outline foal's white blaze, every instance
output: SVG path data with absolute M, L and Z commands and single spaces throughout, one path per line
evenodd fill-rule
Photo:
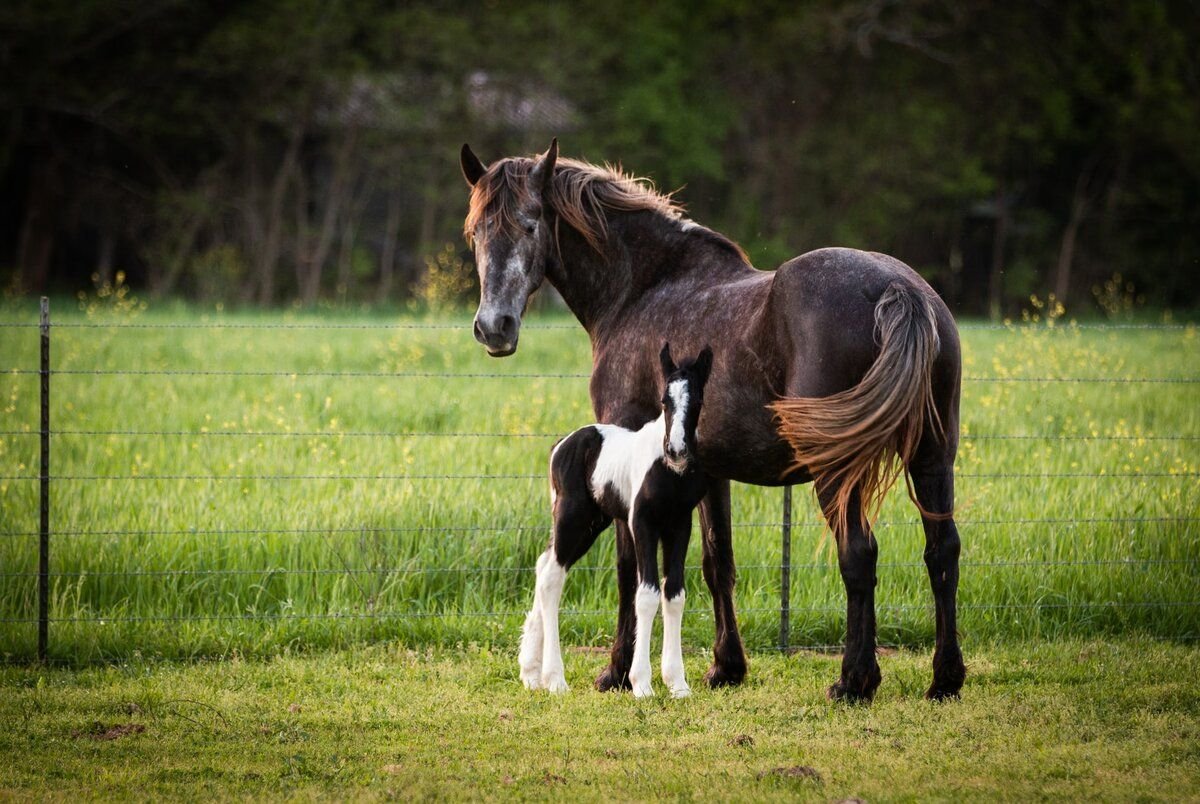
M 635 599 L 636 628 L 635 635 L 634 653 L 629 674 L 633 695 L 638 699 L 654 695 L 651 679 L 650 647 L 654 618 L 659 607 L 660 597 L 659 590 L 647 583 L 642 583 L 638 588 Z
M 681 634 L 681 627 L 686 595 L 682 589 L 677 596 L 669 599 L 663 594 L 662 604 L 664 625 L 663 634 L 663 647 L 661 668 L 663 680 L 673 698 L 689 697 L 691 691 L 686 681 L 682 655 Z
M 673 402 L 674 412 L 672 418 L 669 442 L 670 449 L 673 455 L 680 455 L 685 449 L 685 421 L 689 396 L 689 390 L 687 381 L 682 379 L 671 382 L 668 388 L 669 395 Z

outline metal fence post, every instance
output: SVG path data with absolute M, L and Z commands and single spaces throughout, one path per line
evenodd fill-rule
M 47 297 L 41 297 L 40 331 L 40 491 L 38 606 L 38 636 L 37 653 L 39 661 L 46 662 L 48 649 L 49 605 L 49 559 L 50 461 L 50 332 L 49 301 Z
M 781 651 L 785 651 L 789 648 L 790 626 L 790 558 L 792 490 L 790 484 L 783 487 L 783 507 L 781 561 L 781 593 L 780 632 L 779 643 Z

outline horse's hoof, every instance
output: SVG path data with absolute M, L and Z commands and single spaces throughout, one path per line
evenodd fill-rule
M 830 686 L 827 691 L 827 697 L 832 701 L 854 704 L 866 704 L 872 701 L 874 694 L 874 689 L 856 689 L 841 679 Z
M 631 688 L 627 673 L 619 673 L 610 665 L 595 679 L 595 687 L 598 691 L 603 692 L 626 690 Z
M 569 687 L 562 675 L 551 677 L 547 677 L 543 683 L 543 687 L 552 694 L 561 694 L 568 691 Z
M 929 688 L 924 695 L 925 699 L 936 702 L 955 701 L 961 700 L 961 693 L 957 690 L 951 690 L 941 689 L 934 685 Z
M 703 678 L 710 688 L 715 688 L 740 685 L 744 680 L 747 668 L 743 665 L 723 665 L 713 664 Z
M 672 688 L 670 692 L 671 697 L 675 699 L 680 699 L 690 697 L 692 693 L 690 687 L 685 685 L 681 687 Z

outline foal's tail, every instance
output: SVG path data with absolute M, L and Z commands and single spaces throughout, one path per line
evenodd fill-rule
M 782 398 L 771 405 L 781 434 L 795 452 L 791 469 L 806 468 L 813 478 L 818 493 L 834 492 L 827 515 L 838 540 L 847 532 L 850 501 L 855 488 L 860 492 L 860 517 L 864 527 L 875 517 L 885 496 L 902 471 L 906 472 L 928 422 L 940 439 L 944 430 L 933 401 L 931 369 L 940 347 L 933 307 L 922 291 L 908 282 L 898 281 L 887 287 L 875 306 L 874 316 L 881 352 L 858 385 L 824 398 Z M 917 503 L 925 517 L 940 518 L 926 511 Z M 909 495 L 916 501 L 909 484 Z

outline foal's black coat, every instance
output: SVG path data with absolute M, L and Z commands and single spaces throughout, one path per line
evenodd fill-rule
M 696 436 L 705 385 L 712 367 L 712 350 L 706 346 L 696 358 L 675 366 L 667 344 L 659 355 L 666 390 L 662 397 L 662 416 L 635 431 L 604 423 L 580 428 L 555 445 L 549 461 L 553 528 L 549 547 L 538 561 L 534 600 L 522 634 L 520 657 L 521 679 L 528 688 L 562 692 L 566 690 L 558 631 L 558 606 L 568 571 L 590 548 L 599 534 L 615 519 L 629 529 L 636 548 L 639 583 L 634 657 L 629 676 L 635 696 L 653 695 L 649 657 L 651 628 L 661 600 L 663 612 L 663 679 L 674 697 L 690 695 L 683 667 L 680 630 L 684 606 L 684 567 L 691 528 L 691 513 L 707 492 L 707 477 L 698 465 Z M 665 581 L 660 588 L 658 551 L 661 545 L 666 565 Z
M 674 418 L 683 417 L 684 454 L 674 454 L 665 442 L 662 457 L 652 461 L 634 499 L 627 500 L 610 484 L 597 489 L 591 486 L 605 440 L 598 426 L 588 426 L 574 432 L 555 447 L 551 459 L 551 486 L 555 493 L 553 542 L 560 565 L 568 569 L 588 551 L 596 538 L 614 519 L 628 524 L 635 535 L 638 582 L 659 590 L 658 548 L 661 543 L 666 564 L 666 575 L 662 590 L 667 598 L 675 598 L 683 588 L 683 565 L 690 536 L 692 512 L 707 492 L 708 479 L 695 456 L 695 433 L 712 359 L 712 349 L 705 348 L 698 357 L 675 367 L 667 344 L 661 354 L 664 384 L 669 388 L 674 381 L 685 381 L 689 390 L 688 410 L 674 410 L 674 400 L 664 391 L 662 402 L 668 439 Z

